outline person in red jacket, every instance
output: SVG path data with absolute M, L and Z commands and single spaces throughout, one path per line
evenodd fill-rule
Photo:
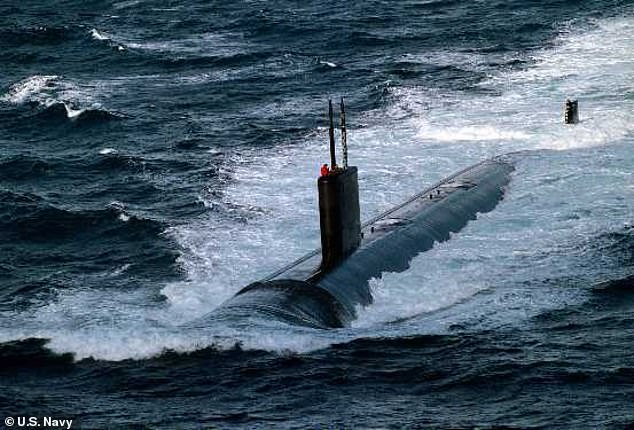
M 320 174 L 323 178 L 323 176 L 327 176 L 329 173 L 329 171 L 328 164 L 323 164 L 321 167 Z

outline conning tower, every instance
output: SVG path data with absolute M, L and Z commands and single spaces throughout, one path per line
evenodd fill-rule
M 459 231 L 478 214 L 492 210 L 503 197 L 505 188 L 510 181 L 514 157 L 509 155 L 489 159 L 456 173 L 421 191 L 404 202 L 361 225 L 360 218 L 357 167 L 348 166 L 344 108 L 342 99 L 341 112 L 343 162 L 340 168 L 336 162 L 332 102 L 329 107 L 331 170 L 324 165 L 318 183 L 322 250 L 316 249 L 272 274 L 245 287 L 215 310 L 192 325 L 208 324 L 207 318 L 251 318 L 256 315 L 267 320 L 272 319 L 296 325 L 324 329 L 348 326 L 357 315 L 358 306 L 369 306 L 373 301 L 369 280 L 380 277 L 386 272 L 401 272 L 407 269 L 412 259 L 420 253 L 431 249 L 434 243 L 448 240 L 452 234 Z
M 345 105 L 342 97 L 340 114 L 343 161 L 343 166 L 337 166 L 334 132 L 332 101 L 329 101 L 329 130 L 331 167 L 329 173 L 319 177 L 318 184 L 320 223 L 322 252 L 321 271 L 326 271 L 336 266 L 355 250 L 357 249 L 361 241 L 361 230 L 359 196 L 358 177 L 357 166 L 348 166 L 347 147 L 347 140 L 345 120 Z

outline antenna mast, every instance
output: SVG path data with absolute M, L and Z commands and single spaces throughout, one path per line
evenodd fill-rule
M 333 113 L 332 100 L 329 100 L 329 129 L 330 147 L 331 165 L 331 169 L 335 169 L 336 164 L 335 143 L 334 132 Z
M 341 122 L 341 137 L 342 141 L 343 163 L 343 167 L 345 170 L 348 166 L 348 158 L 347 135 L 346 126 L 345 111 L 344 100 L 342 96 L 340 108 L 341 110 L 340 118 Z

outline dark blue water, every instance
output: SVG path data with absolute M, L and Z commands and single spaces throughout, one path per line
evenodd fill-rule
M 0 415 L 75 418 L 85 428 L 625 428 L 634 425 L 634 307 L 633 104 L 634 4 L 630 1 L 370 1 L 327 2 L 29 1 L 4 0 L 0 12 Z M 517 149 L 538 150 L 520 165 L 505 203 L 465 233 L 417 262 L 403 279 L 386 275 L 377 289 L 376 307 L 361 312 L 360 325 L 327 334 L 263 321 L 228 322 L 226 326 L 187 329 L 187 322 L 206 313 L 251 281 L 288 262 L 318 243 L 312 184 L 323 154 L 326 101 L 346 96 L 350 130 L 362 176 L 362 205 L 366 218 L 470 162 Z M 580 97 L 582 122 L 577 129 L 564 129 L 559 118 L 564 95 Z

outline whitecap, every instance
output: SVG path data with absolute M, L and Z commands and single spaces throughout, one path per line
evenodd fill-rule
M 90 32 L 91 36 L 96 40 L 103 41 L 111 40 L 109 39 L 111 38 L 93 28 Z
M 63 104 L 66 110 L 67 116 L 70 119 L 76 119 L 84 113 L 87 109 L 75 109 L 64 102 Z
M 39 98 L 47 91 L 53 88 L 58 78 L 56 75 L 34 75 L 12 85 L 7 93 L 0 98 L 2 101 L 14 104 L 22 104 Z
M 338 65 L 332 62 L 324 61 L 319 61 L 319 64 L 325 65 L 332 68 L 336 68 L 337 66 Z

